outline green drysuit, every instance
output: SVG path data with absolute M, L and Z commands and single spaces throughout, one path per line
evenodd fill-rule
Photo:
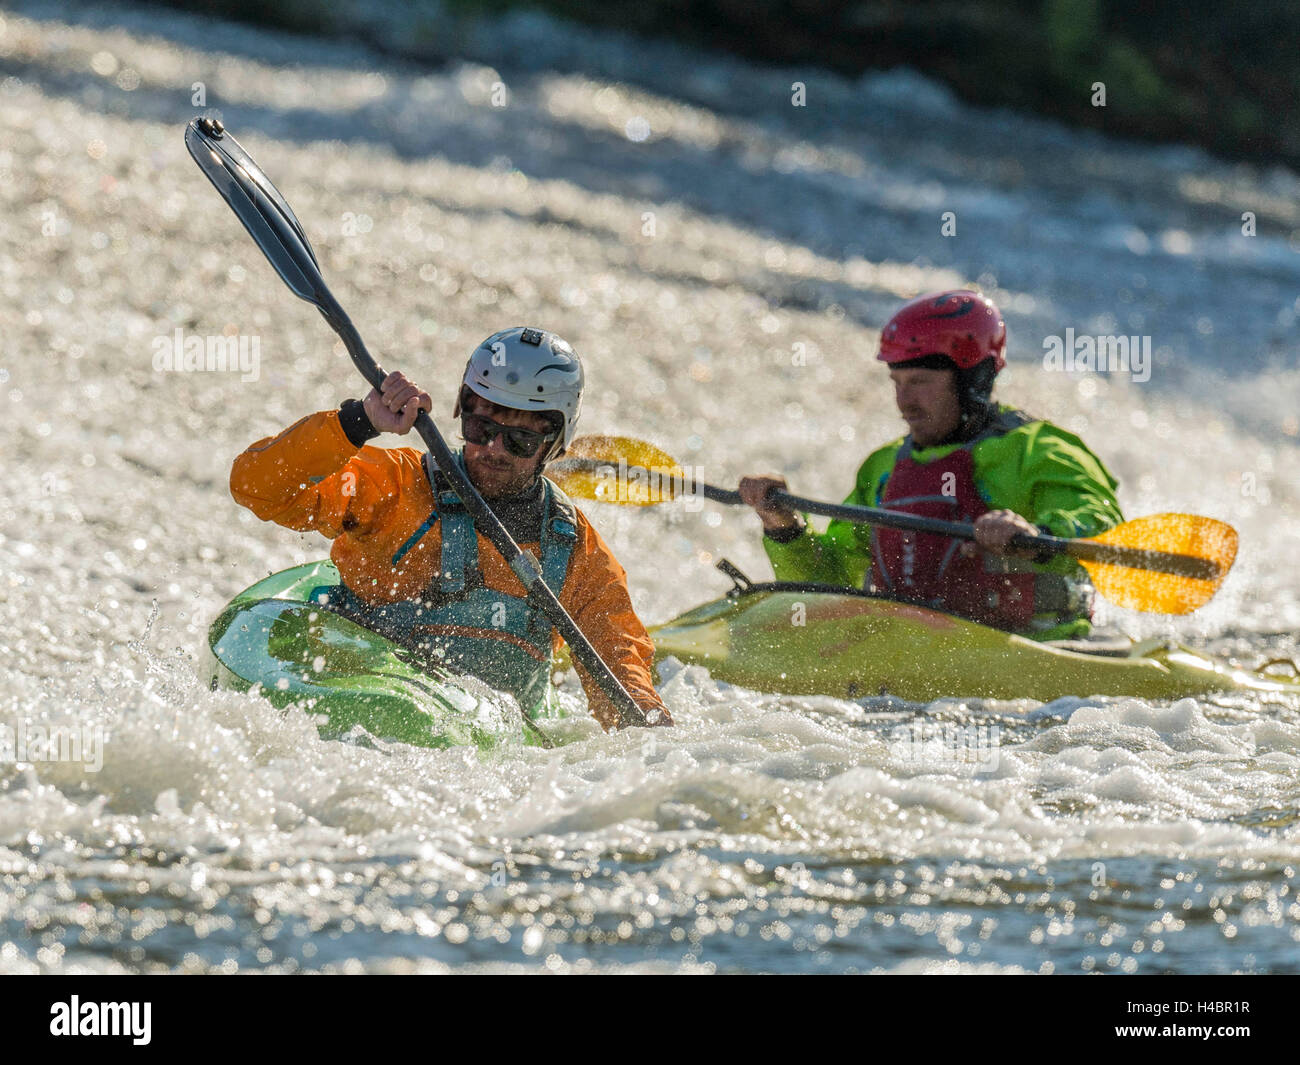
M 1049 533 L 1065 537 L 1091 537 L 1124 521 L 1115 494 L 1118 482 L 1080 438 L 1043 420 L 1033 420 L 1004 434 L 980 440 L 972 446 L 973 473 L 977 491 L 991 509 L 1011 509 Z M 826 583 L 860 588 L 865 586 L 871 571 L 871 527 L 834 519 L 820 535 L 807 526 L 797 538 L 783 544 L 765 536 L 763 542 L 778 580 Z M 878 508 L 903 441 L 902 437 L 873 452 L 858 470 L 855 486 L 844 502 Z M 1023 635 L 1040 640 L 1074 638 L 1086 635 L 1091 627 L 1084 607 L 1037 615 Z M 1086 573 L 1069 557 L 1058 556 L 1034 570 L 1064 575 L 1086 587 Z M 953 452 L 960 443 L 913 450 L 912 458 L 923 465 Z M 1012 414 L 1012 408 L 1000 406 L 1000 413 Z

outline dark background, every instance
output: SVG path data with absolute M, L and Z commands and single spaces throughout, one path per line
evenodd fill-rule
M 621 29 L 785 66 L 814 65 L 849 77 L 905 64 L 940 80 L 969 102 L 1024 110 L 1139 139 L 1195 144 L 1227 157 L 1300 165 L 1300 4 L 1295 0 L 1252 0 L 1244 4 L 1209 0 L 1145 3 L 1116 0 L 973 0 L 952 3 L 897 0 L 446 0 L 443 10 L 463 23 L 530 8 L 594 26 Z M 175 6 L 316 34 L 357 33 L 356 12 L 340 15 L 341 4 L 315 0 L 172 0 Z M 447 34 L 432 29 L 428 35 L 412 34 L 412 51 L 447 59 Z M 1099 81 L 1106 85 L 1106 108 L 1092 106 L 1092 84 Z

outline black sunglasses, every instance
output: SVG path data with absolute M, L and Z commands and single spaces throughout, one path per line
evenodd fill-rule
M 525 458 L 533 457 L 541 445 L 552 442 L 558 438 L 559 432 L 541 433 L 527 429 L 503 425 L 483 416 L 466 412 L 462 414 L 462 434 L 466 442 L 481 446 L 488 446 L 498 435 L 502 435 L 506 451 L 515 456 Z

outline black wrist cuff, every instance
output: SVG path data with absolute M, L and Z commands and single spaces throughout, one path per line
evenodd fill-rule
M 362 401 L 354 398 L 343 401 L 340 407 L 340 424 L 350 442 L 357 447 L 361 447 L 368 441 L 381 435 L 379 430 L 375 429 L 367 415 Z
M 764 532 L 765 538 L 779 544 L 789 543 L 802 536 L 806 527 L 800 522 L 787 528 Z

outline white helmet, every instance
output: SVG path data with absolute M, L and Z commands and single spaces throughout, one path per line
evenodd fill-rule
M 567 447 L 574 437 L 581 404 L 584 373 L 578 357 L 568 342 L 554 333 L 527 327 L 513 327 L 490 335 L 471 354 L 464 373 L 463 385 L 490 402 L 513 409 L 541 412 L 559 412 L 563 417 L 563 435 L 547 456 L 548 460 Z M 454 416 L 460 416 L 460 402 L 458 397 Z

